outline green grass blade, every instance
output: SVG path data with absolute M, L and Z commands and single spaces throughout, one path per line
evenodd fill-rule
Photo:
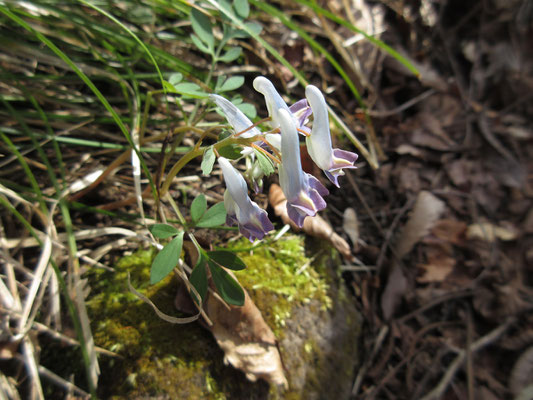
M 22 155 L 16 147 L 6 135 L 0 130 L 0 136 L 6 144 L 9 149 L 17 158 L 25 173 L 29 180 L 32 187 L 33 191 L 36 195 L 42 211 L 46 216 L 48 212 L 44 198 L 42 192 L 36 179 L 28 164 Z
M 3 6 L 0 6 L 0 12 L 1 12 L 25 29 L 33 34 L 44 44 L 48 47 L 72 69 L 91 90 L 110 114 L 112 115 L 113 119 L 127 140 L 131 147 L 137 154 L 140 160 L 143 170 L 149 181 L 154 198 L 157 199 L 157 192 L 151 175 L 142 156 L 132 140 L 131 136 L 116 111 L 113 109 L 108 101 L 85 73 L 63 52 L 52 42 L 46 37 L 39 32 L 35 30 L 27 23 L 9 10 Z
M 342 67 L 330 53 L 322 46 L 312 38 L 301 28 L 283 13 L 278 9 L 264 2 L 255 0 L 250 0 L 251 4 L 273 16 L 280 20 L 286 26 L 300 35 L 304 40 L 308 42 L 310 46 L 321 53 L 329 61 L 346 83 L 362 108 L 367 108 L 357 89 Z
M 393 57 L 397 60 L 416 76 L 419 77 L 419 72 L 413 64 L 395 50 L 382 41 L 368 34 L 364 31 L 356 27 L 349 22 L 337 16 L 331 12 L 319 6 L 315 0 L 293 0 L 302 5 L 308 6 L 310 8 L 317 14 L 322 15 L 331 20 L 347 28 L 356 33 L 363 35 L 367 40 Z M 257 0 L 250 0 L 255 4 Z

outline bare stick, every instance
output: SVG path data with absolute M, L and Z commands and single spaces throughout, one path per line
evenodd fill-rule
M 465 360 L 467 354 L 467 350 L 461 350 L 455 359 L 450 365 L 448 369 L 436 387 L 420 400 L 435 400 L 441 398 L 450 383 Z M 516 320 L 512 318 L 507 321 L 473 343 L 470 348 L 470 352 L 473 353 L 481 349 L 497 340 Z

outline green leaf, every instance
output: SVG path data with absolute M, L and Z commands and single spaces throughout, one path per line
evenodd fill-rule
M 234 0 L 233 2 L 233 6 L 238 16 L 239 16 L 244 19 L 248 18 L 250 10 L 248 0 Z
M 261 169 L 267 177 L 268 176 L 275 172 L 274 166 L 272 160 L 266 156 L 260 151 L 254 149 L 254 152 L 257 158 L 259 165 Z
M 173 86 L 181 82 L 183 78 L 183 74 L 179 73 L 174 73 L 169 77 L 168 82 Z
M 205 53 L 213 55 L 213 53 L 212 49 L 210 49 L 199 39 L 197 35 L 193 34 L 191 35 L 191 39 L 194 45 L 201 51 Z
M 161 239 L 165 239 L 175 235 L 179 233 L 180 231 L 176 228 L 170 225 L 166 224 L 154 224 L 149 227 L 150 232 L 157 238 Z
M 235 76 L 228 78 L 221 87 L 220 86 L 219 92 L 234 90 L 240 87 L 244 84 L 244 77 L 242 76 Z
M 244 304 L 245 295 L 243 290 L 239 283 L 224 270 L 216 264 L 210 260 L 208 264 L 212 275 L 213 281 L 219 293 L 225 302 L 232 305 L 241 306 Z
M 159 252 L 155 258 L 152 264 L 150 276 L 150 283 L 154 284 L 159 282 L 169 274 L 177 264 L 181 255 L 184 231 L 180 231 L 178 235 Z
M 194 83 L 190 82 L 183 82 L 173 85 L 174 91 L 183 95 L 195 98 L 203 98 L 209 95 L 201 87 Z
M 218 141 L 222 141 L 224 139 L 230 136 L 231 136 L 232 132 L 228 130 L 224 130 L 219 134 L 218 139 Z M 219 151 L 220 153 L 220 148 Z
M 207 202 L 205 196 L 201 194 L 195 198 L 192 202 L 190 212 L 191 210 L 191 217 L 194 223 L 195 222 L 196 222 L 200 220 L 200 219 L 204 214 L 207 208 Z
M 249 31 L 251 31 L 252 36 L 257 36 L 260 34 L 263 29 L 262 25 L 256 22 L 246 22 L 244 24 Z
M 216 160 L 216 156 L 214 152 L 213 146 L 209 146 L 204 152 L 203 157 L 201 164 L 201 167 L 203 175 L 208 176 L 211 172 L 213 168 L 214 164 Z
M 246 268 L 246 266 L 242 260 L 234 253 L 229 251 L 223 250 L 219 250 L 215 251 L 211 251 L 207 252 L 207 253 L 211 260 L 215 261 L 218 264 L 228 269 L 235 270 L 242 270 Z
M 239 103 L 241 104 L 236 104 L 236 107 L 242 111 L 247 117 L 253 120 L 257 115 L 257 112 L 255 106 L 249 103 Z
M 197 227 L 208 228 L 219 226 L 225 223 L 226 219 L 226 210 L 223 202 L 220 202 L 208 209 L 201 219 L 196 225 Z
M 235 60 L 240 56 L 242 52 L 242 48 L 240 47 L 231 47 L 224 55 L 219 58 L 220 61 L 227 62 L 227 63 L 231 62 Z
M 226 79 L 226 75 L 222 74 L 218 76 L 217 79 L 215 86 L 215 88 L 214 92 L 216 93 L 222 85 Z M 224 115 L 224 114 L 219 112 L 219 114 Z M 219 111 L 218 108 L 217 111 Z
M 206 264 L 205 259 L 201 256 L 198 263 L 193 270 L 189 278 L 189 281 L 199 293 L 204 302 L 207 292 L 208 286 L 208 282 L 206 268 Z M 196 297 L 192 291 L 191 294 L 194 298 Z M 198 305 L 201 302 L 197 301 Z
M 214 39 L 212 31 L 212 26 L 210 21 L 208 17 L 204 14 L 196 9 L 193 8 L 191 11 L 190 18 L 192 25 L 192 27 L 197 36 L 207 45 L 209 49 L 214 49 Z
M 243 24 L 248 31 L 244 29 L 240 29 L 232 31 L 231 34 L 231 38 L 242 38 L 242 39 L 250 37 L 256 37 L 259 35 L 263 28 L 259 23 L 253 22 L 247 22 Z
M 243 156 L 241 155 L 242 147 L 239 146 L 234 144 L 230 144 L 228 145 L 223 147 L 219 149 L 218 150 L 220 156 L 225 157 L 225 158 L 234 160 L 238 159 Z

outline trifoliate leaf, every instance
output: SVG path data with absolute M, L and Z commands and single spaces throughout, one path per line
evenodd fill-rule
M 199 221 L 204 214 L 207 208 L 207 202 L 205 196 L 201 194 L 195 198 L 192 203 L 190 211 L 193 222 L 195 222 Z
M 190 18 L 192 25 L 192 27 L 197 36 L 207 45 L 209 49 L 214 49 L 214 37 L 212 31 L 212 26 L 210 21 L 208 17 L 204 14 L 196 9 L 193 8 L 191 11 Z
M 220 61 L 227 62 L 227 63 L 231 62 L 235 60 L 240 56 L 242 52 L 242 48 L 240 47 L 231 47 L 224 55 L 219 58 Z
M 215 251 L 211 251 L 207 252 L 207 253 L 211 260 L 215 261 L 218 264 L 228 269 L 235 270 L 242 270 L 246 268 L 246 266 L 242 260 L 234 253 L 229 251 L 223 250 L 219 250 Z
M 219 226 L 225 223 L 226 219 L 226 210 L 223 202 L 219 202 L 207 210 L 207 211 L 196 225 L 196 227 L 209 228 Z
M 208 176 L 212 171 L 214 164 L 216 160 L 216 156 L 213 149 L 213 146 L 209 146 L 204 152 L 203 158 L 201 163 L 201 167 L 203 175 Z
M 215 285 L 217 290 L 225 302 L 231 305 L 242 306 L 244 303 L 245 296 L 242 288 L 239 283 L 224 270 L 212 261 L 208 261 L 209 268 Z
M 154 224 L 149 227 L 150 232 L 157 238 L 161 239 L 165 239 L 175 235 L 179 233 L 179 230 L 172 226 L 167 224 Z
M 177 236 L 160 251 L 155 258 L 152 264 L 150 276 L 150 283 L 153 284 L 157 283 L 166 277 L 173 269 L 178 264 L 182 249 L 184 231 L 180 231 Z
M 254 149 L 254 152 L 257 158 L 260 167 L 264 174 L 267 176 L 275 172 L 274 166 L 272 160 L 263 154 L 261 151 Z
M 219 89 L 219 92 L 234 90 L 240 87 L 244 84 L 244 77 L 242 76 L 233 76 L 229 78 L 228 78 Z

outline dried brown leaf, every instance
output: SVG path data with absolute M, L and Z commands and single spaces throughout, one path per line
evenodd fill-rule
M 439 199 L 429 192 L 425 191 L 421 191 L 418 196 L 408 221 L 398 236 L 395 247 L 396 254 L 401 258 L 410 252 L 415 244 L 428 233 L 444 210 L 444 203 Z
M 249 380 L 254 381 L 261 378 L 273 384 L 287 388 L 288 384 L 284 374 L 275 336 L 264 320 L 260 311 L 255 305 L 245 290 L 245 301 L 243 307 L 233 306 L 228 306 L 214 296 L 210 295 L 207 300 L 206 311 L 213 323 L 211 330 L 217 342 L 225 353 L 224 362 L 233 366 L 243 371 Z
M 447 278 L 453 270 L 455 265 L 455 259 L 451 257 L 444 255 L 443 257 L 432 259 L 429 263 L 418 266 L 425 272 L 422 276 L 418 277 L 417 280 L 420 283 L 424 283 L 441 282 Z
M 243 306 L 231 306 L 222 301 L 218 295 L 214 295 L 214 285 L 210 276 L 208 277 L 210 290 L 204 302 L 206 315 L 210 323 L 203 326 L 210 330 L 218 344 L 224 352 L 224 362 L 243 371 L 248 379 L 252 381 L 263 379 L 278 386 L 287 387 L 287 381 L 284 374 L 275 336 L 264 320 L 260 311 L 244 288 L 245 300 Z M 178 290 L 175 301 L 176 309 L 189 314 L 197 314 L 197 309 L 190 295 L 182 284 Z M 197 259 L 196 251 L 193 244 L 186 244 L 193 259 Z M 231 276 L 237 280 L 233 272 L 225 269 Z
M 329 241 L 348 261 L 352 261 L 353 257 L 350 246 L 344 239 L 334 232 L 330 224 L 318 215 L 311 217 L 306 217 L 302 228 L 300 229 L 288 216 L 286 205 L 287 201 L 279 185 L 272 184 L 269 193 L 269 201 L 273 208 L 274 208 L 275 214 L 281 218 L 283 222 L 290 225 L 292 229 L 298 232 L 302 231 L 311 236 Z
M 442 219 L 437 221 L 431 231 L 434 236 L 443 241 L 452 243 L 456 245 L 460 245 L 464 244 L 465 238 L 465 233 L 467 226 L 463 221 L 452 219 Z

